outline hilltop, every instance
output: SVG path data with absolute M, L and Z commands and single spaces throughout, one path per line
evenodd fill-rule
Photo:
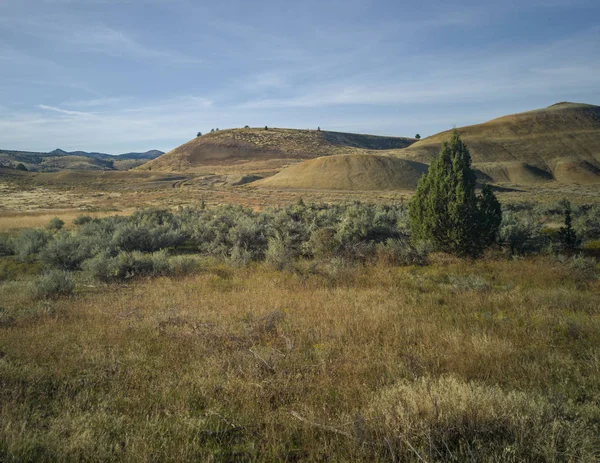
M 463 127 L 457 129 L 470 150 L 474 166 L 493 181 L 526 184 L 543 181 L 554 180 L 565 183 L 597 183 L 600 179 L 600 106 L 565 102 L 561 102 L 546 108 L 500 117 L 481 124 Z M 400 157 L 429 163 L 439 151 L 442 142 L 448 139 L 451 131 L 445 131 L 422 140 L 403 150 L 397 150 L 393 153 Z
M 246 128 L 222 130 L 198 137 L 144 165 L 139 169 L 144 170 L 191 172 L 219 171 L 227 173 L 237 171 L 264 171 L 272 173 L 291 163 L 314 158 L 339 154 L 361 153 L 367 150 L 384 150 L 405 148 L 416 141 L 410 138 L 390 137 L 312 130 L 305 130 L 274 128 Z
M 113 155 L 103 153 L 79 151 L 68 152 L 61 149 L 56 149 L 50 152 L 35 152 L 8 150 L 0 150 L 0 167 L 10 167 L 14 168 L 19 164 L 23 164 L 29 171 L 50 172 L 65 170 L 127 170 L 138 166 L 163 154 L 163 151 L 153 150 L 142 153 L 135 152 Z

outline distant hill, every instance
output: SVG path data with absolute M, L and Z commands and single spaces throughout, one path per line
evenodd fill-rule
M 242 171 L 246 170 L 261 171 L 277 171 L 286 165 L 303 160 L 339 154 L 360 153 L 366 150 L 383 150 L 404 148 L 417 141 L 410 138 L 377 136 L 324 131 L 271 128 L 245 128 L 223 130 L 198 137 L 144 165 L 139 169 L 171 172 Z
M 494 181 L 527 184 L 555 180 L 565 183 L 595 183 L 600 181 L 600 106 L 563 102 L 546 108 L 505 116 L 480 124 L 458 128 L 458 132 L 469 148 L 473 161 L 473 166 Z M 424 139 L 405 149 L 393 151 L 397 156 L 422 162 L 429 163 L 439 151 L 443 141 L 448 139 L 451 131 L 446 131 Z
M 50 172 L 64 170 L 128 170 L 164 154 L 162 151 L 154 150 L 143 153 L 126 153 L 118 155 L 113 155 L 102 153 L 78 151 L 68 152 L 61 149 L 56 149 L 50 152 L 31 152 L 0 149 L 0 166 L 16 168 L 17 165 L 22 164 L 30 171 Z

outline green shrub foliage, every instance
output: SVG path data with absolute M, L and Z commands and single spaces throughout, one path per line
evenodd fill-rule
M 436 249 L 462 256 L 477 257 L 496 240 L 501 218 L 501 207 L 490 188 L 486 186 L 481 195 L 476 195 L 476 176 L 471 167 L 471 157 L 467 148 L 460 138 L 458 132 L 454 129 L 449 141 L 444 142 L 437 158 L 431 163 L 428 173 L 421 178 L 410 206 L 410 219 L 412 234 L 415 241 L 430 241 Z
M 53 269 L 42 275 L 33 283 L 32 292 L 32 296 L 37 299 L 50 299 L 71 294 L 75 288 L 72 273 L 66 271 Z

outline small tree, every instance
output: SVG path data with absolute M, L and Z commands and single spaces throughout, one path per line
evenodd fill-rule
M 476 178 L 471 166 L 470 152 L 460 138 L 458 132 L 454 130 L 448 142 L 444 142 L 438 156 L 431 164 L 427 173 L 420 180 L 410 206 L 409 214 L 413 241 L 430 241 L 436 249 L 466 257 L 476 257 L 495 241 L 501 220 L 501 208 L 491 189 L 487 185 L 483 190 L 482 195 L 478 197 L 475 192 L 476 186 Z
M 572 210 L 570 201 L 564 199 L 561 203 L 564 209 L 564 226 L 559 231 L 559 240 L 561 248 L 570 253 L 575 252 L 581 244 L 581 239 L 577 235 L 572 224 Z
M 23 171 L 27 171 L 28 170 L 24 164 L 22 163 L 18 163 L 15 168 L 17 170 Z
M 415 136 L 415 139 L 420 140 L 421 138 L 420 134 L 417 133 Z
M 264 130 L 268 130 L 268 126 L 265 126 Z
M 250 128 L 249 125 L 244 125 L 246 126 L 243 128 L 248 129 Z
M 198 132 L 197 135 L 197 137 L 201 137 L 202 136 L 202 132 Z

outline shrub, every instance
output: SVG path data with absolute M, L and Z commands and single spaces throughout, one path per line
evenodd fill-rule
M 73 224 L 77 226 L 84 225 L 93 221 L 92 217 L 87 215 L 79 215 L 73 220 Z
M 23 262 L 32 261 L 34 255 L 40 252 L 45 246 L 48 240 L 46 233 L 42 230 L 36 229 L 26 229 L 19 233 L 13 241 L 13 250 L 18 259 Z
M 64 225 L 64 221 L 58 218 L 59 217 L 55 217 L 50 220 L 46 226 L 47 230 L 58 230 L 62 229 Z
M 269 238 L 268 245 L 265 257 L 266 262 L 272 267 L 277 270 L 282 270 L 289 267 L 292 262 L 293 258 L 292 250 L 286 246 L 284 240 L 277 238 Z
M 409 265 L 426 265 L 428 262 L 428 250 L 426 246 L 416 246 L 405 239 L 393 239 L 389 238 L 385 243 L 379 243 L 376 248 L 378 260 L 382 261 L 390 265 L 396 266 Z
M 53 269 L 42 275 L 35 280 L 32 289 L 32 296 L 37 299 L 44 299 L 55 298 L 59 296 L 70 295 L 73 291 L 75 286 L 71 272 Z
M 156 276 L 167 275 L 171 272 L 171 268 L 167 251 L 163 250 L 150 254 L 145 254 L 139 251 L 127 252 L 121 252 L 116 256 L 112 256 L 107 253 L 101 253 L 87 260 L 83 264 L 83 268 L 91 277 L 104 282 L 121 281 L 141 276 Z
M 11 238 L 9 237 L 11 236 L 6 233 L 0 233 L 0 257 L 5 256 L 9 256 L 14 254 L 13 244 Z
M 337 248 L 337 243 L 335 239 L 336 230 L 332 227 L 325 227 L 314 230 L 306 246 L 309 253 L 316 258 L 324 258 L 332 256 L 335 252 Z
M 522 254 L 539 251 L 549 244 L 548 239 L 542 232 L 541 225 L 533 220 L 532 216 L 526 216 L 523 220 L 519 220 L 515 213 L 510 211 L 503 214 L 502 222 L 500 227 L 499 236 L 501 242 L 507 249 L 510 255 Z
M 154 226 L 150 225 L 131 223 L 120 224 L 116 229 L 112 238 L 111 244 L 119 250 L 131 252 L 134 251 L 151 252 L 171 247 L 176 245 L 183 241 L 183 237 L 180 231 L 173 228 L 167 224 Z
M 584 214 L 577 219 L 574 227 L 579 236 L 585 239 L 591 240 L 600 239 L 600 206 L 597 205 L 592 207 Z
M 75 270 L 79 269 L 83 261 L 92 256 L 93 241 L 84 236 L 82 237 L 75 236 L 65 232 L 62 232 L 49 242 L 45 248 L 40 253 L 40 260 L 51 266 L 65 270 Z

